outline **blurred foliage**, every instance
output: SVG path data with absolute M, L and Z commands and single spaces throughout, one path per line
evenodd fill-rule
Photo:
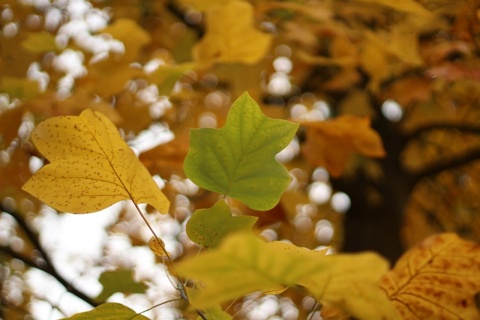
M 294 179 L 276 207 L 266 212 L 255 211 L 232 199 L 233 213 L 257 216 L 254 232 L 270 240 L 288 240 L 294 244 L 311 249 L 323 246 L 350 252 L 375 250 L 394 263 L 406 249 L 439 232 L 452 232 L 472 241 L 480 241 L 479 189 L 480 127 L 480 64 L 479 53 L 480 3 L 475 0 L 446 1 L 442 0 L 266 1 L 123 0 L 119 1 L 6 1 L 0 5 L 0 210 L 0 310 L 4 319 L 22 319 L 31 312 L 31 302 L 45 301 L 61 314 L 64 306 L 32 291 L 27 272 L 34 268 L 50 274 L 72 294 L 94 306 L 98 303 L 63 277 L 53 251 L 42 241 L 41 221 L 50 215 L 40 202 L 20 189 L 44 159 L 31 143 L 30 131 L 43 120 L 56 116 L 77 115 L 87 109 L 101 112 L 116 125 L 152 175 L 163 178 L 163 191 L 171 203 L 168 217 L 151 217 L 170 236 L 171 256 L 176 262 L 196 255 L 199 249 L 185 238 L 185 225 L 194 210 L 212 207 L 218 200 L 218 195 L 199 189 L 184 177 L 183 161 L 187 154 L 189 128 L 223 127 L 232 102 L 247 90 L 268 117 L 294 120 L 302 125 L 293 142 L 278 156 Z M 122 234 L 130 248 L 147 247 L 149 239 L 132 207 L 125 206 L 107 229 L 109 234 L 102 246 L 102 259 L 91 261 L 79 273 L 101 269 L 121 269 L 135 266 L 123 257 L 112 254 L 111 242 Z M 318 309 L 302 291 L 288 290 L 281 295 L 277 314 L 287 319 L 293 305 L 300 320 Z M 255 318 L 255 307 L 270 297 L 246 298 L 231 307 L 243 318 Z M 146 292 L 151 306 L 159 303 L 158 296 Z M 171 141 L 159 139 L 159 131 L 171 134 Z M 339 315 L 325 305 L 323 315 Z M 143 275 L 154 284 L 155 275 Z M 160 306 L 151 315 L 160 317 Z M 180 302 L 172 309 L 186 309 Z

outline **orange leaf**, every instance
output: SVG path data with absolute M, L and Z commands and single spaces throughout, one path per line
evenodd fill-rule
M 307 128 L 307 141 L 304 145 L 302 150 L 307 159 L 312 165 L 319 166 L 324 166 L 332 175 L 336 177 L 341 175 L 347 161 L 352 154 L 358 153 L 368 157 L 385 157 L 385 152 L 380 137 L 375 131 L 370 128 L 370 119 L 367 117 L 358 117 L 350 115 L 344 115 L 328 121 L 306 122 L 300 123 Z
M 430 237 L 419 245 L 409 251 L 400 258 L 393 270 L 386 274 L 381 281 L 381 286 L 387 293 L 396 308 L 404 319 L 480 319 L 480 312 L 477 307 L 475 298 L 480 290 L 480 244 L 460 239 L 456 234 L 448 233 Z

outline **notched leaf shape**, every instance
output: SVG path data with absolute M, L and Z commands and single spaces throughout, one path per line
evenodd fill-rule
M 258 218 L 251 216 L 233 216 L 227 204 L 223 200 L 219 200 L 213 207 L 206 209 L 200 209 L 195 211 L 187 223 L 186 230 L 187 234 L 192 241 L 207 248 L 215 247 L 229 234 L 240 231 L 247 231 L 251 229 Z
M 79 116 L 63 116 L 48 119 L 38 125 L 33 131 L 31 137 L 33 142 L 37 148 L 51 163 L 46 165 L 33 175 L 22 188 L 40 200 L 60 211 L 76 213 L 87 213 L 102 210 L 119 201 L 130 199 L 136 203 L 147 203 L 156 208 L 159 212 L 164 213 L 168 212 L 169 202 L 152 178 L 149 173 L 122 138 L 113 124 L 101 113 L 86 110 Z
M 238 199 L 251 208 L 258 210 L 269 210 L 277 204 L 281 195 L 290 183 L 291 178 L 286 168 L 274 159 L 275 155 L 288 145 L 295 135 L 298 125 L 288 121 L 268 118 L 261 111 L 258 105 L 248 94 L 246 92 L 234 102 L 229 113 L 224 127 L 220 129 L 204 128 L 190 130 L 190 149 L 184 163 L 184 170 L 187 176 L 196 184 L 205 189 L 217 192 Z
M 280 242 L 265 243 L 257 238 L 251 233 L 240 232 L 229 236 L 221 243 L 219 247 L 193 258 L 184 261 L 177 265 L 177 271 L 183 276 L 200 281 L 203 290 L 199 290 L 193 300 L 194 305 L 200 308 L 209 308 L 221 303 L 256 291 L 271 292 L 276 292 L 292 285 L 307 275 L 319 270 L 326 251 L 312 251 L 286 243 Z
M 101 305 L 90 311 L 86 312 L 79 313 L 67 318 L 61 319 L 64 320 L 68 319 L 77 320 L 125 320 L 129 319 L 140 320 L 149 320 L 149 318 L 137 313 L 124 305 L 117 303 L 106 303 Z
M 341 175 L 348 159 L 353 153 L 359 153 L 368 157 L 384 157 L 385 153 L 380 136 L 374 130 L 370 128 L 370 121 L 368 117 L 360 117 L 349 115 L 344 115 L 332 120 L 316 122 L 301 122 L 301 124 L 307 128 L 307 140 L 302 149 L 306 157 L 313 165 L 320 166 L 324 166 L 333 176 L 337 177 Z
M 250 64 L 254 64 L 265 56 L 272 42 L 272 35 L 261 32 L 254 27 L 254 8 L 250 3 L 242 1 L 230 1 L 225 4 L 211 7 L 206 11 L 206 28 L 207 32 L 200 42 L 194 47 L 193 54 L 195 61 L 201 65 L 207 65 L 217 62 L 238 62 Z
M 447 233 L 430 237 L 419 245 L 411 249 L 401 257 L 393 269 L 382 278 L 382 288 L 386 291 L 392 302 L 404 319 L 480 319 L 480 312 L 477 305 L 476 295 L 480 290 L 480 244 L 461 239 L 455 234 Z
M 120 292 L 128 294 L 137 293 L 145 293 L 148 287 L 143 283 L 135 281 L 133 277 L 133 271 L 130 269 L 119 269 L 121 270 L 107 271 L 102 273 L 99 278 L 99 282 L 102 284 L 103 288 L 102 292 L 96 297 L 96 301 L 104 301 L 108 298 L 115 293 Z

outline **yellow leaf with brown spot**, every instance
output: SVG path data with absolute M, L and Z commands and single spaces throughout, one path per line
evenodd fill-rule
M 242 1 L 231 1 L 224 5 L 211 7 L 206 13 L 206 33 L 204 37 L 194 48 L 193 54 L 195 61 L 202 65 L 209 65 L 216 62 L 239 62 L 249 64 L 254 64 L 264 57 L 270 47 L 272 40 L 272 36 L 256 29 L 254 23 L 254 11 L 253 7 L 250 3 Z
M 149 241 L 148 243 L 149 247 L 155 255 L 160 256 L 158 257 L 163 257 L 167 255 L 167 251 L 166 251 L 164 242 L 161 239 L 154 236 L 152 236 Z
M 159 212 L 164 213 L 168 212 L 169 202 L 158 186 L 130 148 L 121 137 L 114 125 L 101 113 L 86 110 L 79 116 L 63 116 L 48 119 L 40 124 L 33 130 L 31 138 L 36 147 L 51 163 L 42 168 L 24 185 L 23 189 L 47 204 L 58 210 L 75 213 L 87 213 L 102 210 L 119 201 L 129 199 L 136 203 L 147 203 L 156 208 Z
M 341 175 L 349 157 L 354 153 L 358 153 L 368 157 L 384 157 L 385 153 L 380 136 L 374 130 L 370 128 L 370 119 L 367 117 L 358 117 L 350 115 L 344 115 L 328 121 L 304 122 L 300 123 L 307 128 L 307 140 L 303 147 L 303 152 L 309 162 L 316 166 L 323 166 L 329 171 L 331 175 L 337 177 Z
M 448 233 L 434 236 L 429 238 L 403 255 L 392 270 L 382 278 L 381 284 L 396 308 L 404 319 L 480 319 L 480 311 L 478 307 L 478 292 L 480 292 L 480 244 L 460 239 L 456 234 Z

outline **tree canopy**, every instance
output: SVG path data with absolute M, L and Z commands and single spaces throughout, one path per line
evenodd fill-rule
M 0 318 L 147 319 L 304 319 L 356 317 L 361 319 L 480 318 L 480 160 L 480 1 L 470 0 L 360 0 L 346 1 L 215 0 L 27 1 L 7 0 L 0 3 Z

